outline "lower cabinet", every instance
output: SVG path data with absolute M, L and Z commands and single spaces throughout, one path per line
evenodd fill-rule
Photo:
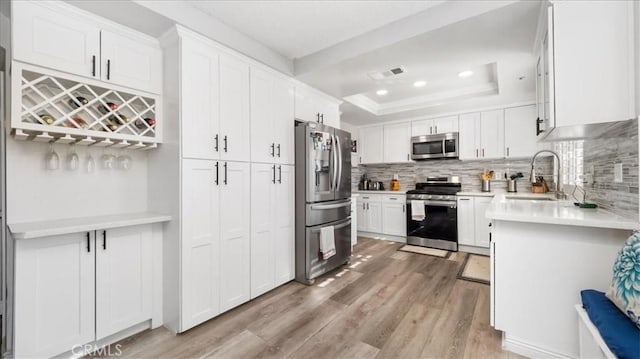
M 357 207 L 357 223 L 358 231 L 384 234 L 398 236 L 406 236 L 406 197 L 404 194 L 394 195 L 372 194 L 367 194 L 360 197 Z
M 182 165 L 182 200 L 181 283 L 181 317 L 180 330 L 184 331 L 250 299 L 250 229 L 246 222 L 250 215 L 250 167 L 249 163 L 184 159 Z
M 458 196 L 457 200 L 458 212 L 458 243 L 461 245 L 489 248 L 489 229 L 490 220 L 485 215 L 487 209 L 493 197 Z
M 152 235 L 151 224 L 113 229 L 76 233 L 16 241 L 15 264 L 15 340 L 14 357 L 50 357 L 70 351 L 73 347 L 99 340 L 152 318 L 152 312 Z
M 251 167 L 251 261 L 251 290 L 250 297 L 254 298 L 294 278 L 294 187 L 295 183 L 293 166 L 253 163 Z

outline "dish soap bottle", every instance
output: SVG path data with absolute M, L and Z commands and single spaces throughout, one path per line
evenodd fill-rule
M 393 191 L 399 191 L 400 189 L 400 183 L 398 179 L 398 175 L 396 174 L 394 174 L 390 184 L 390 190 Z

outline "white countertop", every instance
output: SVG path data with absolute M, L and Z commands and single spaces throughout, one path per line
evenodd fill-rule
M 103 216 L 75 218 L 55 220 L 8 224 L 10 231 L 15 239 L 29 239 L 56 235 L 89 231 L 93 230 L 114 228 L 171 221 L 172 217 L 168 215 L 144 212 L 146 213 L 140 213 L 124 214 Z
M 460 196 L 465 196 L 484 197 L 492 197 L 496 195 L 496 193 L 494 192 L 459 192 L 455 195 Z
M 593 209 L 583 209 L 574 205 L 572 201 L 526 200 L 505 198 L 512 195 L 509 193 L 496 194 L 486 212 L 486 217 L 495 220 L 561 225 L 618 229 L 629 230 L 640 229 L 640 223 L 635 220 L 620 216 L 599 208 Z
M 401 195 L 405 195 L 406 193 L 407 192 L 402 190 L 398 191 L 397 191 L 377 190 L 360 190 L 356 191 L 352 191 L 352 194 L 384 194 Z

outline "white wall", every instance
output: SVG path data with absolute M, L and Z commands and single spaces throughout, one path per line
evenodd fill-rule
M 48 144 L 24 141 L 17 141 L 7 135 L 7 223 L 13 223 L 126 213 L 142 212 L 147 210 L 147 153 L 143 151 L 90 148 L 83 146 L 74 146 L 81 160 L 80 170 L 70 171 L 64 168 L 65 159 L 71 147 L 70 145 L 53 145 L 61 160 L 61 169 L 54 171 L 45 170 L 44 160 L 49 148 Z M 133 157 L 133 167 L 129 171 L 113 170 L 103 170 L 100 166 L 100 156 L 104 153 L 125 153 Z M 87 154 L 91 154 L 98 166 L 92 174 L 85 171 Z

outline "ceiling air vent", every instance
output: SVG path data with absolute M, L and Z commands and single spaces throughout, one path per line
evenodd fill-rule
M 387 70 L 378 72 L 374 72 L 368 73 L 368 76 L 374 80 L 382 80 L 391 77 L 400 75 L 407 72 L 406 71 L 402 66 L 400 66 Z

